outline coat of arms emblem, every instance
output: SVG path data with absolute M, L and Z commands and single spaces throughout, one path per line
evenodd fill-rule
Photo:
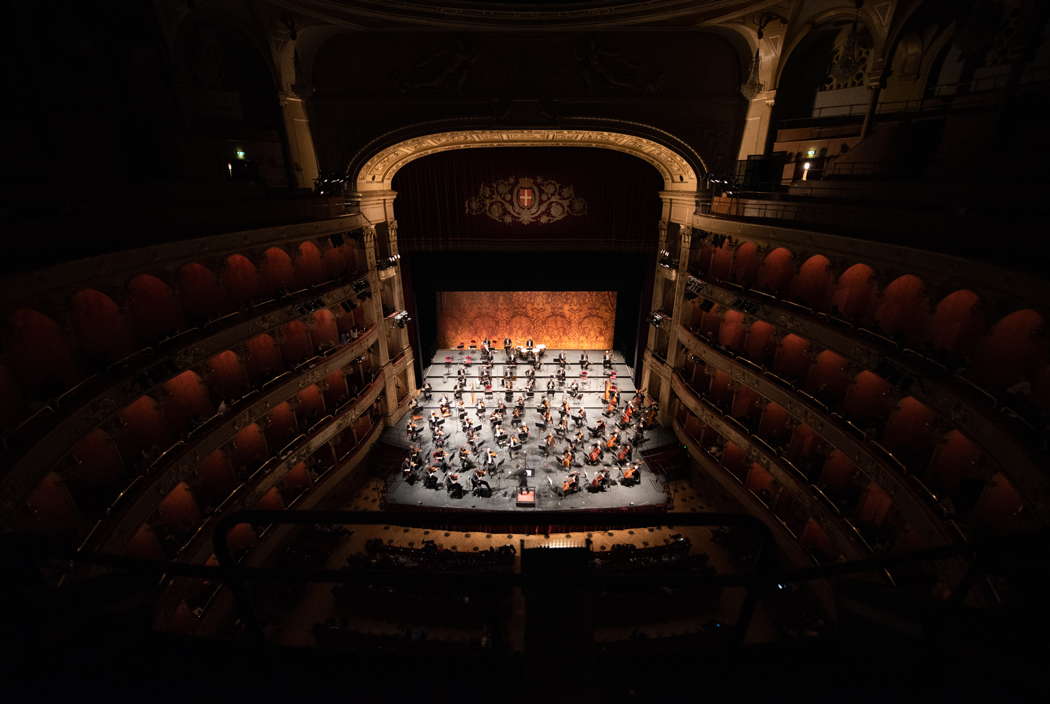
M 560 220 L 568 216 L 584 216 L 587 211 L 586 201 L 576 196 L 572 185 L 561 185 L 555 181 L 540 177 L 513 177 L 481 185 L 478 195 L 466 199 L 466 211 L 468 215 L 485 215 L 491 219 L 505 224 L 518 223 L 527 225 L 531 223 L 546 224 Z

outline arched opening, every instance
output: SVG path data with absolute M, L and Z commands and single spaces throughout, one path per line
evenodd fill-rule
M 226 258 L 222 273 L 222 282 L 232 301 L 235 306 L 241 307 L 258 298 L 261 290 L 258 271 L 253 263 L 246 256 L 239 254 L 233 254 Z
M 795 274 L 794 256 L 790 250 L 781 247 L 769 252 L 763 261 L 757 276 L 756 288 L 778 296 L 785 292 L 790 281 Z
M 231 304 L 215 273 L 200 263 L 193 262 L 181 266 L 177 273 L 177 283 L 182 307 L 190 319 L 195 322 L 202 322 L 229 312 Z
M 849 320 L 862 324 L 866 323 L 873 319 L 877 297 L 877 284 L 874 270 L 870 266 L 863 264 L 855 264 L 841 274 L 832 297 L 832 313 L 836 312 Z
M 929 302 L 926 295 L 924 282 L 918 277 L 910 274 L 899 277 L 889 284 L 883 292 L 876 314 L 876 319 L 881 329 L 892 337 L 898 337 L 908 342 L 916 342 L 924 339 L 929 316 Z
M 263 294 L 267 296 L 277 296 L 291 291 L 296 288 L 295 283 L 295 270 L 291 258 L 284 249 L 277 247 L 271 247 L 263 252 L 260 268 Z
M 213 414 L 214 408 L 206 386 L 194 371 L 188 370 L 165 382 L 163 388 L 165 393 L 164 414 L 176 435 L 181 435 L 192 427 L 198 425 Z
M 806 339 L 792 333 L 784 336 L 777 349 L 774 364 L 774 368 L 777 373 L 791 380 L 801 380 L 805 378 L 811 363 L 809 353 L 810 343 Z
M 797 300 L 817 310 L 827 310 L 831 296 L 834 279 L 830 260 L 822 255 L 814 255 L 808 259 L 801 265 L 792 285 L 792 297 Z
M 937 414 L 922 403 L 912 397 L 903 398 L 887 421 L 882 434 L 882 444 L 893 452 L 905 466 L 914 471 L 922 471 L 928 464 L 938 440 L 933 426 L 937 419 Z
M 298 244 L 295 262 L 296 281 L 299 287 L 304 288 L 319 283 L 325 279 L 321 252 L 313 242 L 306 241 Z
M 10 318 L 6 354 L 21 384 L 31 393 L 48 394 L 73 386 L 78 376 L 71 351 L 57 323 L 47 316 L 34 310 L 24 308 L 15 311 Z
M 1031 309 L 1011 313 L 996 323 L 978 345 L 974 357 L 972 373 L 977 380 L 996 390 L 1004 389 L 1020 381 L 1032 378 L 1047 357 L 1048 345 L 1045 321 L 1042 315 Z
M 737 283 L 749 287 L 754 283 L 761 263 L 757 244 L 753 242 L 746 242 L 736 249 L 733 261 L 732 279 Z
M 169 285 L 157 277 L 147 274 L 141 274 L 128 281 L 127 304 L 132 326 L 139 339 L 145 342 L 150 342 L 177 331 L 185 325 L 181 308 L 174 292 Z
M 70 316 L 74 332 L 81 348 L 87 356 L 100 363 L 110 363 L 122 358 L 134 350 L 136 346 L 122 313 L 117 305 L 109 296 L 93 289 L 84 289 L 72 296 Z
M 935 309 L 929 336 L 931 345 L 937 350 L 961 356 L 969 356 L 973 351 L 985 328 L 985 322 L 980 311 L 980 300 L 975 292 L 967 290 L 961 290 L 948 295 L 938 303 Z

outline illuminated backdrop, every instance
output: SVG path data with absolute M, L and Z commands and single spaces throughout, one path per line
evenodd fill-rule
M 580 349 L 607 349 L 613 346 L 617 294 L 611 291 L 444 291 L 438 293 L 438 347 L 453 348 L 462 342 L 468 345 L 472 339 L 479 343 L 486 337 L 497 340 L 497 347 L 502 345 L 503 337 L 511 337 L 516 345 L 531 337 L 536 344 L 544 344 L 551 348 Z

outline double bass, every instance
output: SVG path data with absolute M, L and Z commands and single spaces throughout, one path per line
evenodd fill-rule
M 631 445 L 625 444 L 620 447 L 616 457 L 617 462 L 622 464 L 630 459 L 631 451 Z

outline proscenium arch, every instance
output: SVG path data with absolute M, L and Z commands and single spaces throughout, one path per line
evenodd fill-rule
M 613 150 L 632 155 L 649 163 L 660 173 L 667 191 L 697 192 L 699 184 L 697 173 L 687 159 L 669 147 L 647 138 L 615 131 L 579 129 L 473 129 L 438 132 L 409 138 L 381 149 L 368 158 L 352 176 L 356 192 L 361 193 L 391 190 L 393 177 L 405 165 L 424 156 L 460 149 L 499 147 L 587 147 Z

